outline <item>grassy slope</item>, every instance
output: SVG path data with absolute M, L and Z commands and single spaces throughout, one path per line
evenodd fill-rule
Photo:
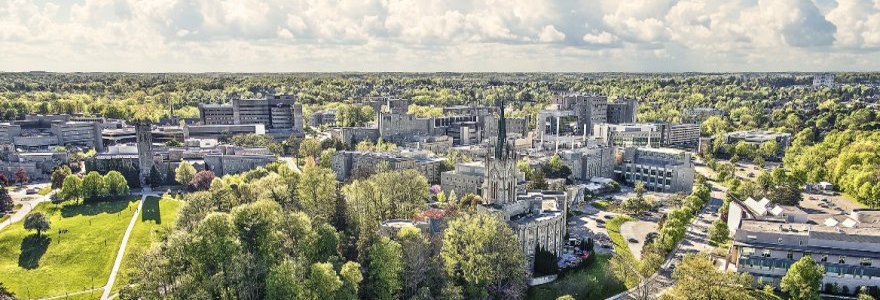
M 52 190 L 51 185 L 48 185 L 38 191 L 38 194 L 44 196 L 49 194 Z
M 61 295 L 67 292 L 74 292 L 92 288 L 92 277 L 96 286 L 101 286 L 106 282 L 124 232 L 137 205 L 137 198 L 127 201 L 119 201 L 80 205 L 72 203 L 56 205 L 49 203 L 41 203 L 34 209 L 49 214 L 52 228 L 38 239 L 33 232 L 25 231 L 21 223 L 15 224 L 0 231 L 0 274 L 5 285 L 22 298 L 52 296 Z M 59 229 L 68 230 L 59 238 Z
M 161 200 L 157 197 L 147 197 L 144 203 L 142 215 L 136 223 L 132 231 L 125 253 L 125 257 L 118 273 L 117 279 L 113 288 L 114 294 L 129 281 L 128 276 L 133 264 L 133 259 L 148 249 L 151 245 L 159 240 L 163 231 L 163 227 L 172 228 L 177 218 L 177 214 L 182 202 L 166 199 Z
M 629 261 L 632 266 L 640 266 L 640 261 L 636 259 L 630 250 L 628 243 L 623 237 L 620 232 L 620 226 L 626 222 L 633 221 L 634 219 L 625 215 L 620 215 L 606 223 L 606 228 L 615 250 L 615 252 L 628 261 Z M 628 289 L 634 287 L 639 283 L 636 281 L 627 280 L 626 285 Z
M 563 296 L 567 291 L 562 286 L 583 286 L 591 277 L 600 278 L 604 276 L 606 263 L 611 259 L 611 255 L 597 255 L 595 264 L 588 268 L 568 274 L 554 282 L 529 289 L 525 299 L 532 300 L 551 300 Z M 604 299 L 624 291 L 625 287 L 618 282 L 609 286 L 605 286 L 601 296 L 595 299 Z M 577 299 L 584 299 L 586 295 L 571 294 Z

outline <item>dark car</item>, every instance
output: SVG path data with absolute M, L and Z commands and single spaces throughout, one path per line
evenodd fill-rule
M 605 215 L 604 217 L 605 219 L 609 219 L 609 220 L 614 218 L 614 216 L 612 215 Z
M 599 247 L 609 249 L 611 248 L 611 245 L 607 244 L 601 244 L 601 246 Z
M 633 243 L 638 243 L 638 240 L 634 238 L 630 238 L 629 237 L 628 242 Z

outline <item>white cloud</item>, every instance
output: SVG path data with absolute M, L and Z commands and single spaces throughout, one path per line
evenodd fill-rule
M 584 71 L 591 70 L 622 71 L 687 70 L 708 71 L 821 70 L 876 70 L 880 64 L 880 0 L 842 0 L 819 7 L 811 0 L 644 0 L 628 1 L 558 0 L 542 1 L 520 0 L 295 0 L 81 0 L 75 4 L 21 0 L 0 1 L 0 43 L 5 47 L 0 56 L 0 70 L 123 71 L 340 71 L 345 70 L 458 71 Z
M 564 40 L 565 34 L 559 31 L 552 25 L 546 25 L 542 30 L 539 36 L 539 40 L 546 43 L 557 42 Z

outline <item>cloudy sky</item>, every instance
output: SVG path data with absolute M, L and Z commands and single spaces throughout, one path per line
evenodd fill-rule
M 880 71 L 880 0 L 417 0 L 1 0 L 0 5 L 0 71 L 50 70 L 55 71 L 207 72 L 212 71 L 302 72 L 307 71 L 789 71 Z

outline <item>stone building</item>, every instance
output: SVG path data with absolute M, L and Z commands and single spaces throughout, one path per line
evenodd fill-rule
M 440 182 L 444 192 L 448 193 L 454 191 L 458 197 L 468 194 L 482 195 L 482 188 L 486 173 L 485 164 L 481 162 L 472 162 L 468 163 L 458 163 L 454 170 L 441 173 L 441 178 Z
M 558 255 L 562 255 L 562 249 L 566 224 L 565 216 L 567 209 L 567 198 L 564 193 L 553 191 L 519 191 L 517 187 L 517 180 L 516 155 L 506 141 L 504 106 L 502 101 L 498 123 L 499 132 L 496 145 L 489 153 L 495 153 L 486 159 L 485 176 L 482 188 L 482 194 L 483 204 L 477 207 L 479 211 L 495 214 L 507 222 L 512 228 L 520 243 L 522 251 L 529 259 L 529 265 L 531 269 L 536 246 L 543 248 Z
M 361 141 L 368 140 L 373 143 L 377 143 L 380 137 L 378 128 L 360 127 L 335 127 L 330 129 L 331 138 L 348 144 L 355 145 Z
M 319 127 L 325 125 L 331 126 L 336 124 L 336 117 L 337 109 L 326 109 L 328 110 L 323 110 L 312 113 L 311 118 L 309 125 L 312 127 Z
M 2 160 L 0 160 L 0 174 L 4 175 L 10 180 L 15 180 L 14 174 L 19 168 L 23 169 L 31 180 L 48 180 L 52 172 L 55 168 L 69 163 L 69 154 L 66 152 L 34 152 L 30 153 L 11 153 Z
M 375 173 L 375 167 L 381 163 L 387 163 L 391 169 L 396 170 L 412 169 L 417 171 L 425 177 L 429 183 L 439 182 L 441 165 L 444 159 L 430 156 L 424 153 L 398 152 L 375 152 L 353 151 L 338 151 L 333 153 L 331 167 L 336 175 L 337 180 L 342 181 L 348 180 L 353 176 L 363 176 Z
M 638 100 L 629 98 L 619 98 L 614 101 L 607 104 L 607 122 L 615 124 L 628 123 L 635 123 L 638 109 Z
M 694 181 L 694 166 L 689 152 L 672 149 L 642 148 L 628 147 L 623 149 L 621 163 L 615 168 L 615 173 L 626 182 L 633 183 L 640 181 L 644 183 L 647 190 L 661 192 L 691 192 Z
M 422 150 L 440 154 L 441 153 L 446 153 L 453 145 L 453 139 L 448 136 L 433 136 L 419 139 L 415 141 L 404 144 L 406 148 L 412 149 L 420 151 Z
M 505 122 L 506 124 L 506 130 L 507 138 L 521 138 L 527 136 L 529 131 L 529 118 L 506 118 Z M 498 136 L 498 118 L 493 115 L 485 116 L 484 127 L 484 139 Z

